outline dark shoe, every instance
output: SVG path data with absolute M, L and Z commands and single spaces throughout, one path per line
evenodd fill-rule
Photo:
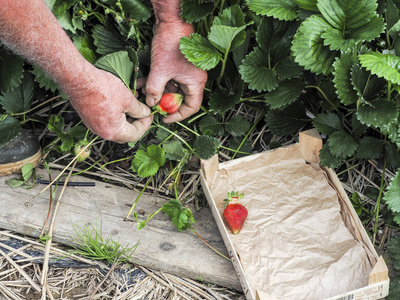
M 38 138 L 30 131 L 22 130 L 21 134 L 19 134 L 16 138 L 4 145 L 0 147 L 0 176 L 2 176 L 20 172 L 22 166 L 28 163 L 32 163 L 36 167 L 39 163 L 42 157 L 41 147 Z

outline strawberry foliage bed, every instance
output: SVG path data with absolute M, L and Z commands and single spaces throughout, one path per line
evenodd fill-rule
M 399 275 L 399 239 L 396 234 L 400 221 L 400 151 L 399 103 L 400 79 L 400 2 L 395 0 L 370 0 L 354 1 L 306 0 L 264 1 L 182 0 L 182 18 L 195 25 L 195 33 L 180 40 L 180 50 L 188 60 L 209 74 L 201 110 L 189 119 L 167 126 L 157 117 L 150 131 L 137 144 L 119 145 L 97 139 L 91 144 L 94 150 L 90 160 L 78 166 L 87 174 L 106 176 L 104 170 L 121 172 L 119 183 L 142 189 L 155 190 L 177 196 L 160 209 L 169 214 L 179 230 L 187 229 L 194 221 L 190 212 L 181 203 L 187 201 L 202 202 L 196 177 L 199 158 L 207 158 L 218 152 L 222 161 L 277 147 L 296 141 L 299 130 L 316 127 L 325 141 L 320 154 L 322 165 L 336 169 L 343 182 L 354 182 L 352 176 L 364 178 L 356 190 L 353 183 L 348 189 L 354 205 L 376 245 L 389 250 L 397 268 L 392 277 Z M 49 6 L 84 57 L 98 67 L 112 72 L 134 90 L 137 78 L 149 74 L 150 50 L 154 18 L 150 1 L 118 0 L 67 1 L 47 0 Z M 30 65 L 5 49 L 0 47 L 0 95 L 0 146 L 18 135 L 22 127 L 33 127 L 40 135 L 48 163 L 66 165 L 72 158 L 71 151 L 76 143 L 86 137 L 91 141 L 95 139 L 85 128 L 55 83 L 37 67 Z M 392 295 L 399 291 L 398 277 L 392 280 Z

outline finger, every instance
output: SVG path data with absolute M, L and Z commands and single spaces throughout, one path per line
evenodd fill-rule
M 138 90 L 142 88 L 146 85 L 147 77 L 141 77 L 137 79 L 136 88 Z
M 169 80 L 167 77 L 158 75 L 153 72 L 150 72 L 150 73 L 147 80 L 146 87 L 146 103 L 151 107 L 155 105 L 159 102 L 161 98 L 166 85 Z
M 166 123 L 170 123 L 180 121 L 196 113 L 200 109 L 202 101 L 202 97 L 203 93 L 202 90 L 194 89 L 195 91 L 190 93 L 185 94 L 184 102 L 176 113 L 168 115 L 163 121 Z
M 120 134 L 116 137 L 115 142 L 122 143 L 131 142 L 135 142 L 139 140 L 146 132 L 150 127 L 153 119 L 153 115 L 148 117 L 137 120 L 132 123 L 125 121 L 122 126 L 120 130 Z
M 125 110 L 124 112 L 131 117 L 136 119 L 140 119 L 149 116 L 151 113 L 151 109 L 145 104 L 135 99 L 131 100 L 133 101 L 129 101 L 126 105 Z
M 173 83 L 174 82 L 169 81 L 169 83 L 168 81 L 165 88 L 169 91 L 167 92 L 173 93 L 177 93 L 179 90 L 180 89 L 178 85 Z

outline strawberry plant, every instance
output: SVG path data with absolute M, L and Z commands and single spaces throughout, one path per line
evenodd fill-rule
M 321 165 L 344 171 L 344 161 L 355 165 L 373 159 L 396 174 L 389 183 L 382 177 L 376 183 L 380 190 L 375 209 L 365 208 L 355 195 L 352 202 L 360 214 L 370 223 L 378 224 L 381 204 L 389 209 L 384 219 L 394 221 L 395 226 L 400 224 L 399 178 L 400 156 L 399 97 L 400 87 L 400 3 L 394 0 L 295 0 L 275 1 L 255 0 L 203 1 L 181 0 L 181 17 L 193 25 L 195 32 L 189 36 L 181 38 L 179 48 L 183 55 L 198 68 L 207 71 L 208 78 L 200 111 L 187 120 L 166 125 L 156 113 L 151 128 L 139 143 L 130 145 L 132 156 L 131 171 L 149 184 L 152 177 L 162 173 L 163 183 L 170 179 L 179 183 L 181 173 L 188 168 L 190 161 L 210 157 L 219 151 L 221 159 L 229 159 L 276 147 L 286 142 L 296 140 L 299 130 L 315 127 L 324 139 L 324 145 L 320 153 Z M 46 2 L 83 56 L 94 65 L 119 77 L 130 90 L 135 91 L 137 79 L 148 75 L 154 19 L 150 0 L 47 0 Z M 66 153 L 71 152 L 75 143 L 86 137 L 86 129 L 67 109 L 57 106 L 68 100 L 58 86 L 37 67 L 31 65 L 0 46 L 0 146 L 18 135 L 22 127 L 29 126 L 36 127 L 45 126 L 53 139 L 45 146 L 45 150 Z M 190 214 L 176 197 L 165 209 L 180 229 L 192 224 Z M 38 113 L 45 107 L 49 108 L 44 117 Z M 142 94 L 138 100 L 144 101 Z

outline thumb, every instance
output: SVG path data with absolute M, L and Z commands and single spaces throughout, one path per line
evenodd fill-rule
M 146 103 L 151 107 L 155 105 L 159 102 L 161 98 L 166 85 L 169 79 L 166 77 L 160 75 L 153 71 L 154 72 L 151 71 L 147 79 L 146 86 Z

